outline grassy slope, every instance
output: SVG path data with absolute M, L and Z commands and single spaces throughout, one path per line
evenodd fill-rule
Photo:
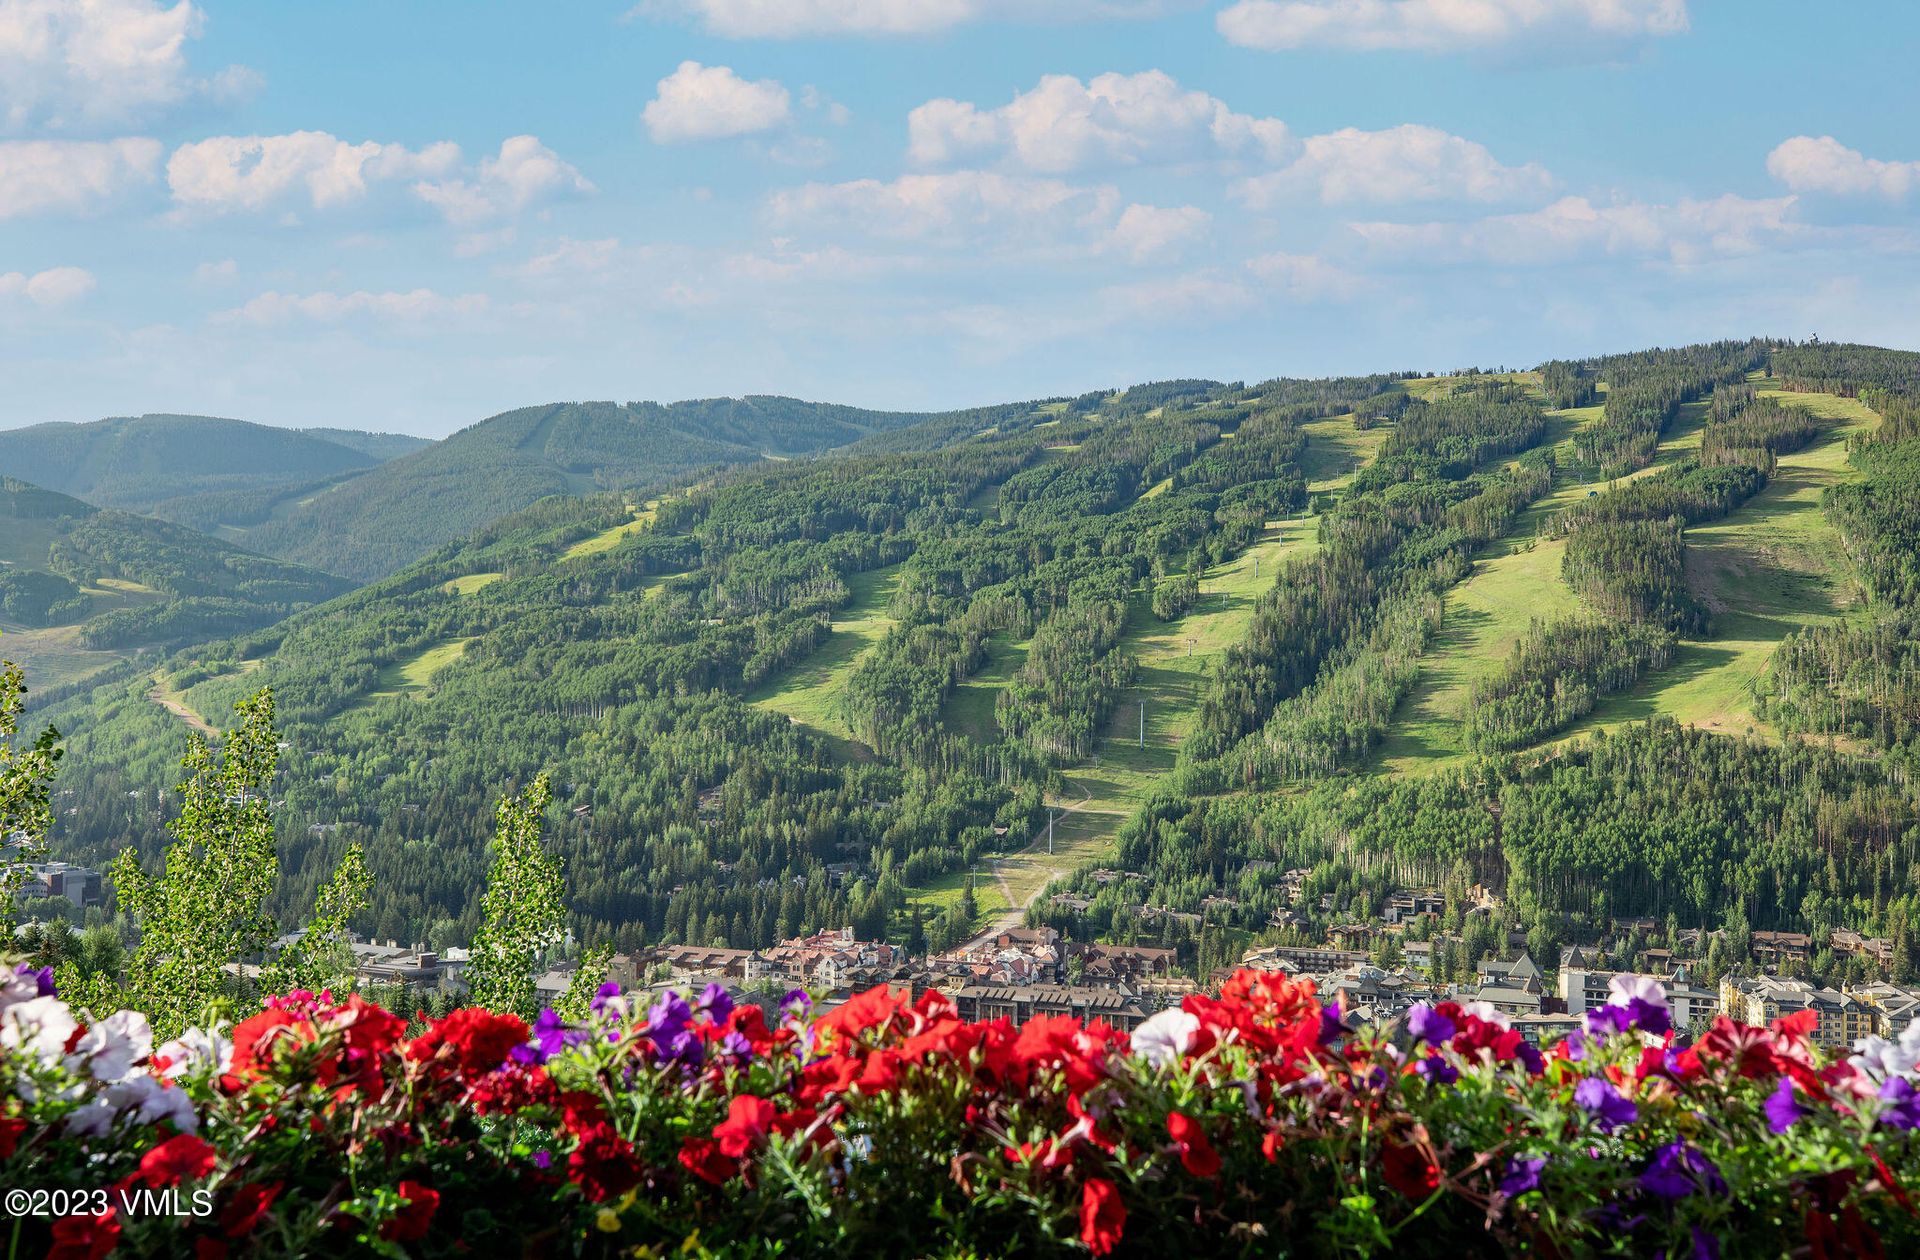
M 1683 722 L 1726 733 L 1774 733 L 1752 713 L 1752 687 L 1782 639 L 1803 626 L 1843 619 L 1857 603 L 1857 584 L 1835 530 L 1819 506 L 1823 489 L 1852 475 L 1846 460 L 1846 438 L 1878 422 L 1860 402 L 1828 395 L 1784 394 L 1781 402 L 1806 407 L 1833 423 L 1808 448 L 1780 458 L 1778 471 L 1765 490 L 1727 518 L 1688 530 L 1690 585 L 1714 613 L 1713 633 L 1705 640 L 1685 642 L 1674 663 L 1632 693 L 1608 698 L 1571 735 L 1664 714 Z
M 629 506 L 633 519 L 611 527 L 597 535 L 580 541 L 567 548 L 560 558 L 567 560 L 598 554 L 611 550 L 625 538 L 642 530 L 652 523 L 657 514 L 658 500 L 651 500 L 643 507 Z
M 994 859 L 976 882 L 976 904 L 984 921 L 1011 921 L 1062 871 L 1108 859 L 1120 823 L 1143 804 L 1173 768 L 1179 744 L 1191 727 L 1215 662 L 1246 634 L 1256 602 L 1285 560 L 1317 548 L 1317 520 L 1311 515 L 1270 523 L 1263 536 L 1241 554 L 1202 575 L 1197 606 L 1175 624 L 1151 616 L 1144 594 L 1135 595 L 1124 640 L 1141 664 L 1138 682 L 1120 698 L 1103 740 L 1086 764 L 1064 772 L 1066 790 L 1049 803 L 1058 810 L 1051 854 L 1044 836 L 1020 852 Z M 1384 440 L 1385 428 L 1357 431 L 1350 416 L 1311 422 L 1303 469 L 1315 493 L 1343 488 Z M 1024 658 L 1025 644 L 994 642 L 989 664 L 957 689 L 943 718 L 955 728 L 990 735 L 995 696 Z M 943 907 L 957 900 L 970 875 L 959 871 L 914 892 L 916 901 Z M 1144 748 L 1140 740 L 1140 704 L 1147 705 Z
M 843 751 L 853 751 L 852 732 L 839 710 L 838 700 L 862 655 L 878 642 L 895 621 L 884 613 L 900 574 L 897 564 L 851 576 L 852 598 L 831 626 L 829 639 L 801 662 L 748 697 L 750 704 L 781 713 L 834 742 Z

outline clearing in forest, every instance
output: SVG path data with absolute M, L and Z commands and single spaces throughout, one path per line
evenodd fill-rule
M 748 697 L 748 702 L 759 708 L 776 711 L 834 743 L 844 752 L 852 750 L 854 737 L 839 703 L 848 679 L 862 658 L 896 622 L 885 611 L 900 576 L 899 563 L 847 577 L 852 596 L 832 623 L 828 641 Z
M 657 514 L 658 500 L 652 500 L 643 506 L 628 505 L 632 518 L 608 528 L 598 534 L 572 544 L 561 555 L 561 560 L 572 560 L 609 551 L 626 538 L 642 530 L 652 523 Z
M 505 575 L 500 572 L 485 572 L 460 576 L 444 583 L 442 589 L 454 595 L 470 595 L 502 579 Z
M 376 699 L 405 695 L 421 698 L 430 690 L 432 679 L 443 669 L 463 657 L 474 637 L 448 639 L 435 644 L 405 659 L 381 667 L 376 676 L 376 687 L 361 703 L 362 707 Z

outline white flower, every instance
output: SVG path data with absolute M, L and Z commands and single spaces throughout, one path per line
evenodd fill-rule
M 66 1136 L 83 1138 L 104 1136 L 111 1127 L 118 1113 L 117 1108 L 104 1098 L 94 1098 L 68 1113 L 64 1120 Z
M 1903 1076 L 1920 1067 L 1920 1020 L 1916 1020 L 1905 1031 L 1897 1042 L 1876 1036 L 1865 1037 L 1856 1042 L 1850 1062 L 1855 1068 L 1882 1082 L 1896 1076 Z
M 0 1012 L 5 1012 L 9 1007 L 40 997 L 37 978 L 31 973 L 25 974 L 0 968 Z
M 1626 1007 L 1636 998 L 1662 1010 L 1670 1010 L 1667 994 L 1662 983 L 1653 977 L 1640 975 L 1616 974 L 1610 978 L 1608 1005 Z
M 205 1069 L 215 1073 L 225 1072 L 231 1064 L 232 1044 L 218 1029 L 189 1028 L 180 1037 L 161 1046 L 155 1055 L 169 1060 L 163 1074 L 170 1079 Z
M 1131 1036 L 1132 1051 L 1156 1067 L 1164 1068 L 1176 1062 L 1197 1043 L 1200 1024 L 1198 1017 L 1178 1008 L 1157 1012 L 1134 1030 Z
M 115 1111 L 127 1113 L 134 1124 L 143 1126 L 169 1120 L 178 1132 L 189 1133 L 197 1131 L 198 1119 L 190 1099 L 183 1088 L 169 1086 L 147 1074 L 136 1074 L 107 1086 L 102 1096 Z
M 1510 1028 L 1510 1017 L 1505 1013 L 1500 1011 L 1490 1003 L 1483 1001 L 1474 1001 L 1462 1005 L 1463 1014 L 1474 1016 L 1481 1020 L 1505 1029 Z
M 78 1072 L 84 1070 L 99 1081 L 117 1081 L 129 1075 L 136 1064 L 148 1058 L 152 1048 L 152 1031 L 146 1016 L 138 1011 L 121 1010 L 90 1026 L 80 1039 L 67 1061 L 68 1069 Z
M 56 1062 L 64 1055 L 67 1042 L 80 1026 L 66 1004 L 56 997 L 48 996 L 13 1003 L 0 1012 L 0 1048 L 48 1063 Z

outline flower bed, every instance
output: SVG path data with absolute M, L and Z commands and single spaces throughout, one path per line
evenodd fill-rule
M 0 1182 L 45 1193 L 103 1192 L 56 1220 L 17 1218 L 17 1254 L 384 1254 L 873 1255 L 1463 1255 L 1872 1256 L 1920 1254 L 1920 1224 L 1907 1184 L 1920 1176 L 1920 1027 L 1831 1061 L 1812 1048 L 1798 1016 L 1762 1030 L 1722 1021 L 1690 1046 L 1673 1037 L 1659 988 L 1620 988 L 1580 1033 L 1542 1055 L 1488 1008 L 1417 1007 L 1398 1043 L 1346 1028 L 1305 983 L 1250 971 L 1127 1034 L 1062 1018 L 968 1024 L 935 992 L 910 1003 L 879 988 L 815 1019 L 798 993 L 777 1013 L 732 1005 L 722 990 L 642 1004 L 608 986 L 584 1026 L 462 1009 L 409 1039 L 405 1021 L 358 998 L 290 993 L 228 1031 L 195 1031 L 156 1048 L 144 1017 L 125 1011 L 91 1022 L 61 1003 L 44 976 L 23 970 L 0 985 Z

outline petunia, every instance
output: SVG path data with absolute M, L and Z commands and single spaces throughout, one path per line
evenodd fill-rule
M 1889 1105 L 1881 1110 L 1878 1120 L 1881 1125 L 1889 1129 L 1906 1131 L 1920 1128 L 1920 1091 L 1916 1091 L 1914 1085 L 1903 1077 L 1894 1077 L 1885 1082 L 1878 1092 L 1878 1097 Z
M 1792 1078 L 1783 1076 L 1765 1103 L 1763 1108 L 1768 1120 L 1770 1130 L 1777 1135 L 1786 1133 L 1796 1122 L 1810 1114 L 1810 1110 L 1796 1101 Z
M 1653 1196 L 1670 1202 L 1680 1200 L 1700 1191 L 1723 1196 L 1727 1191 L 1727 1186 L 1718 1169 L 1706 1155 L 1683 1142 L 1673 1142 L 1662 1147 L 1651 1164 L 1640 1176 L 1639 1183 L 1643 1191 Z
M 182 1134 L 168 1139 L 147 1151 L 139 1162 L 139 1178 L 152 1188 L 174 1187 L 184 1180 L 197 1181 L 213 1171 L 217 1162 L 217 1154 L 214 1147 L 195 1136 Z
M 1219 1174 L 1222 1160 L 1209 1141 L 1200 1122 L 1178 1111 L 1169 1112 L 1167 1123 L 1169 1135 L 1177 1146 L 1183 1166 L 1188 1173 L 1197 1177 L 1210 1178 Z
M 1408 1013 L 1408 1030 L 1415 1039 L 1433 1044 L 1441 1044 L 1449 1041 L 1456 1033 L 1456 1023 L 1429 1003 L 1418 1003 Z
M 1450 1085 L 1459 1079 L 1459 1071 L 1438 1054 L 1420 1059 L 1415 1065 L 1415 1070 L 1428 1082 L 1435 1085 Z
M 704 989 L 699 999 L 694 1008 L 705 1012 L 715 1024 L 724 1024 L 734 1008 L 734 1003 L 724 986 L 717 983 L 709 983 Z
M 1080 1217 L 1082 1241 L 1096 1257 L 1107 1255 L 1117 1247 L 1121 1239 L 1127 1215 L 1127 1211 L 1117 1187 L 1112 1181 L 1102 1178 L 1090 1178 L 1083 1184 Z
M 1604 1078 L 1588 1077 L 1575 1088 L 1574 1101 L 1593 1116 L 1596 1124 L 1605 1133 L 1638 1119 L 1637 1105 L 1622 1095 Z
M 380 1230 L 382 1239 L 393 1241 L 416 1241 L 427 1236 L 440 1201 L 439 1192 L 417 1181 L 403 1180 L 396 1186 L 401 1205 L 394 1216 Z
M 1510 1158 L 1500 1184 L 1501 1193 L 1511 1198 L 1538 1189 L 1540 1182 L 1540 1173 L 1549 1161 L 1544 1157 Z
M 1198 1041 L 1201 1025 L 1198 1017 L 1180 1008 L 1172 1008 L 1152 1015 L 1132 1032 L 1130 1043 L 1132 1052 L 1156 1067 L 1164 1068 L 1179 1061 Z

